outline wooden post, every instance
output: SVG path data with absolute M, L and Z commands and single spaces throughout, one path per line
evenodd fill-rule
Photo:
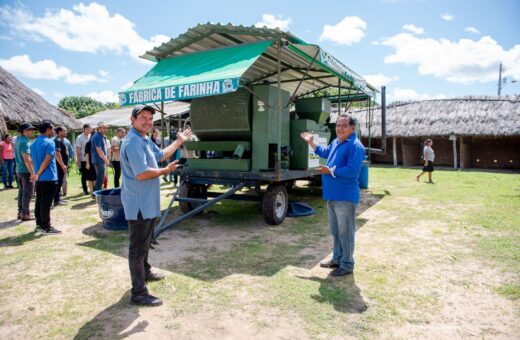
M 393 161 L 394 167 L 397 167 L 397 140 L 396 142 L 397 138 L 396 137 L 392 137 L 393 141 Z
M 453 147 L 454 166 L 454 169 L 456 169 L 458 168 L 457 163 L 458 158 L 457 155 L 457 148 L 456 143 L 457 145 L 457 139 L 455 135 L 455 138 L 452 139 Z

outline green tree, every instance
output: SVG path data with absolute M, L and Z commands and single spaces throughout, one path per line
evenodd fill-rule
M 104 110 L 110 108 L 116 108 L 120 106 L 116 103 L 102 103 L 92 98 L 84 96 L 69 96 L 63 98 L 59 101 L 58 106 L 59 107 L 70 112 L 74 113 L 76 118 L 80 118 L 85 117 Z

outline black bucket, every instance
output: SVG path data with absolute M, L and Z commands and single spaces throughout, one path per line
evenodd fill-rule
M 107 229 L 114 230 L 128 230 L 128 225 L 124 213 L 124 209 L 121 200 L 121 188 L 111 189 L 101 190 L 94 192 L 98 206 L 99 214 L 103 222 L 103 226 Z

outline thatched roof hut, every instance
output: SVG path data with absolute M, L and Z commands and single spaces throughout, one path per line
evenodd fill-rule
M 432 138 L 436 155 L 435 164 L 466 168 L 476 167 L 487 168 L 501 168 L 520 169 L 520 159 L 518 151 L 520 147 L 520 96 L 472 96 L 469 97 L 394 103 L 387 107 L 387 151 L 385 155 L 375 154 L 371 156 L 372 161 L 378 162 L 408 165 L 421 165 L 422 146 L 425 138 Z M 374 139 L 368 141 L 367 110 L 357 110 L 350 113 L 360 121 L 362 139 L 365 143 L 377 148 L 381 145 L 381 109 L 374 109 L 370 134 Z
M 520 136 L 520 96 L 470 96 L 461 98 L 441 99 L 407 102 L 399 102 L 387 106 L 387 137 L 408 137 L 427 136 L 431 137 L 456 135 L 461 136 Z M 371 136 L 381 138 L 381 114 L 380 109 L 374 109 L 371 130 Z M 368 135 L 366 110 L 356 110 L 351 113 L 360 121 L 363 137 Z
M 23 84 L 7 71 L 0 67 L 0 133 L 4 133 L 9 129 L 16 129 L 20 123 L 29 122 L 37 126 L 41 120 L 48 119 L 57 125 L 63 125 L 70 129 L 74 129 L 81 128 L 81 122 L 75 118 L 73 114 L 56 107 L 47 102 L 43 98 Z

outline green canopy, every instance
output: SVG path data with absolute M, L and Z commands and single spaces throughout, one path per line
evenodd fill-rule
M 125 91 L 119 94 L 121 105 L 131 105 L 174 100 L 180 100 L 221 94 L 236 91 L 239 86 L 239 81 L 241 77 L 267 48 L 274 44 L 270 40 L 252 43 L 185 54 L 161 60 L 146 74 Z

